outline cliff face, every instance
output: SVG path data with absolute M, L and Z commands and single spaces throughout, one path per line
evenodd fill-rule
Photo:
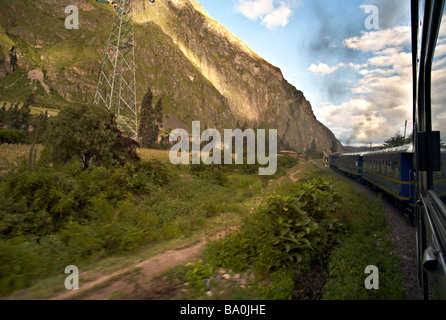
M 191 126 L 191 121 L 198 120 L 208 127 L 233 128 L 246 122 L 250 127 L 278 129 L 280 148 L 290 148 L 304 153 L 314 141 L 319 150 L 329 152 L 340 145 L 330 130 L 317 121 L 305 96 L 285 80 L 280 70 L 261 58 L 239 39 L 205 12 L 201 5 L 193 0 L 156 0 L 155 4 L 140 0 L 133 0 L 135 17 L 136 61 L 137 65 L 138 101 L 142 100 L 148 86 L 152 88 L 155 98 L 163 97 L 164 112 L 171 116 L 166 123 L 173 127 L 180 125 Z M 6 32 L 0 32 L 0 42 L 4 38 L 17 44 L 24 56 L 19 61 L 19 67 L 28 69 L 39 67 L 45 71 L 45 82 L 64 100 L 90 102 L 93 98 L 98 74 L 114 12 L 112 6 L 105 6 L 92 1 L 71 1 L 37 0 L 30 4 L 17 1 L 1 2 L 0 11 L 8 13 L 0 18 L 0 24 Z M 80 30 L 65 30 L 63 21 L 65 17 L 63 9 L 70 4 L 78 5 L 80 12 Z M 35 20 L 35 13 L 44 18 Z

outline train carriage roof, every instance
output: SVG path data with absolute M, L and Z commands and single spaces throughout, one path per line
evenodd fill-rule
M 393 153 L 413 153 L 414 151 L 413 145 L 412 143 L 404 145 L 389 148 L 381 149 L 382 150 L 363 152 L 361 156 L 378 154 Z
M 412 144 L 407 144 L 405 145 L 388 148 L 375 151 L 366 151 L 351 153 L 345 153 L 338 155 L 341 156 L 361 156 L 381 154 L 390 153 L 413 153 L 414 149 Z

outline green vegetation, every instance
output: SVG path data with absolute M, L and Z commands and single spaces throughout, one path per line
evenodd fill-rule
M 29 142 L 26 136 L 22 131 L 13 129 L 12 130 L 3 128 L 0 128 L 0 143 L 15 144 L 21 144 Z
M 48 136 L 48 141 L 47 154 L 50 161 L 56 164 L 66 163 L 74 159 L 80 160 L 85 170 L 92 164 L 109 166 L 116 162 L 123 164 L 127 161 L 135 161 L 140 160 L 136 150 L 138 146 L 136 142 L 122 134 L 118 128 L 113 114 L 104 107 L 84 105 L 75 105 L 63 109 L 51 123 Z
M 395 147 L 407 144 L 412 143 L 413 139 L 411 134 L 409 137 L 405 137 L 404 134 L 403 136 L 399 130 L 395 133 L 395 135 L 390 138 L 386 140 L 382 146 L 384 148 L 388 148 Z
M 312 164 L 286 156 L 278 157 L 278 170 L 274 176 L 258 176 L 258 165 L 207 165 L 173 166 L 168 160 L 168 151 L 139 149 L 120 134 L 113 117 L 107 110 L 83 105 L 64 108 L 53 118 L 33 118 L 26 103 L 22 108 L 3 109 L 3 118 L 12 129 L 2 129 L 0 137 L 13 137 L 15 133 L 23 139 L 32 139 L 33 144 L 29 146 L 1 144 L 0 151 L 5 153 L 0 186 L 0 295 L 5 296 L 15 291 L 33 286 L 41 279 L 53 279 L 66 266 L 72 264 L 85 267 L 103 260 L 114 259 L 137 252 L 146 246 L 155 245 L 170 239 L 188 239 L 207 229 L 218 230 L 238 226 L 224 238 L 209 242 L 201 260 L 168 271 L 168 281 L 179 288 L 187 286 L 177 298 L 254 299 L 399 299 L 404 297 L 401 290 L 400 259 L 392 253 L 392 246 L 385 236 L 389 228 L 380 201 L 372 202 L 356 192 L 350 184 L 329 171 L 316 169 Z M 380 290 L 364 289 L 364 268 L 374 264 L 380 271 Z M 37 134 L 31 135 L 21 130 L 32 122 L 45 134 L 40 135 L 46 143 L 45 147 L 35 144 Z M 281 177 L 289 170 L 299 168 L 299 181 L 295 183 Z M 315 276 L 320 280 L 317 289 L 303 280 L 321 269 L 325 271 Z M 217 223 L 220 217 L 235 219 Z
M 246 216 L 240 227 L 222 239 L 212 241 L 207 245 L 203 260 L 173 269 L 165 274 L 170 284 L 183 288 L 178 298 L 195 299 L 315 299 L 344 299 L 348 300 L 363 299 L 405 299 L 402 290 L 401 259 L 393 253 L 393 246 L 386 237 L 389 227 L 384 214 L 381 200 L 372 202 L 363 195 L 354 190 L 353 186 L 330 171 L 317 169 L 312 164 L 300 164 L 303 180 L 294 184 L 285 183 L 273 195 L 266 197 L 262 205 L 251 215 Z M 379 271 L 379 290 L 367 290 L 363 284 L 367 275 L 363 272 L 368 265 L 376 265 Z M 241 284 L 235 278 L 249 279 Z M 314 277 L 306 282 L 305 277 Z
M 310 265 L 314 259 L 321 257 L 327 249 L 327 244 L 333 241 L 332 236 L 329 232 L 337 230 L 340 226 L 338 220 L 330 215 L 335 211 L 338 204 L 338 200 L 331 186 L 321 180 L 312 180 L 305 182 L 297 182 L 288 193 L 269 196 L 265 202 L 252 216 L 248 217 L 239 230 L 224 239 L 213 242 L 208 248 L 206 255 L 208 260 L 217 265 L 237 271 L 245 271 L 251 264 L 260 274 L 265 274 L 272 270 L 282 267 L 292 267 L 301 263 Z
M 324 290 L 323 299 L 369 300 L 374 299 L 383 300 L 404 299 L 404 294 L 402 290 L 403 277 L 401 273 L 402 263 L 402 258 L 394 253 L 394 246 L 386 236 L 390 230 L 390 226 L 387 220 L 381 199 L 371 201 L 366 195 L 359 192 L 347 181 L 331 172 L 313 168 L 310 174 L 320 176 L 335 184 L 337 192 L 343 196 L 342 207 L 338 214 L 346 230 L 340 246 L 335 247 L 330 253 L 328 268 L 329 275 Z M 363 283 L 368 275 L 363 272 L 368 265 L 375 265 L 379 271 L 379 290 L 366 290 Z
M 201 230 L 215 217 L 231 212 L 237 215 L 243 215 L 255 197 L 263 193 L 266 180 L 254 174 L 247 173 L 235 166 L 212 168 L 205 166 L 174 166 L 167 161 L 166 152 L 159 150 L 141 150 L 134 158 L 129 149 L 134 151 L 133 144 L 129 147 L 119 141 L 113 117 L 106 110 L 81 105 L 63 109 L 48 124 L 47 144 L 42 151 L 42 146 L 34 144 L 20 152 L 14 152 L 4 144 L 1 145 L 9 164 L 14 164 L 4 172 L 0 181 L 0 295 L 4 296 L 18 290 L 32 286 L 40 279 L 54 277 L 69 264 L 84 266 L 101 260 L 134 252 L 146 245 L 159 243 L 164 240 L 188 237 Z M 297 163 L 289 160 L 283 163 L 289 166 Z
M 300 181 L 293 183 L 287 179 L 280 183 L 269 183 L 265 178 L 243 170 L 241 166 L 173 166 L 168 161 L 167 151 L 141 149 L 141 161 L 106 166 L 94 163 L 84 170 L 82 162 L 75 159 L 65 164 L 48 165 L 45 161 L 46 157 L 40 157 L 35 168 L 30 170 L 27 159 L 27 148 L 22 151 L 23 162 L 5 174 L 0 181 L 0 292 L 2 296 L 34 285 L 41 279 L 53 279 L 66 265 L 75 264 L 83 268 L 102 260 L 115 259 L 136 253 L 143 248 L 171 239 L 187 239 L 204 230 L 238 225 L 237 229 L 221 239 L 209 242 L 201 260 L 165 272 L 166 281 L 177 288 L 177 298 L 198 299 L 312 299 L 316 296 L 325 299 L 405 299 L 401 287 L 401 259 L 392 253 L 392 245 L 386 238 L 388 226 L 380 201 L 372 202 L 354 190 L 350 184 L 329 171 L 317 169 L 309 163 L 299 163 Z M 364 268 L 369 265 L 376 265 L 380 272 L 380 290 L 366 290 Z M 321 267 L 325 270 L 318 290 L 299 279 L 311 276 Z M 237 219 L 223 221 L 221 226 L 216 226 L 220 218 L 228 219 L 227 212 Z M 285 158 L 278 163 L 292 165 L 297 163 Z M 236 279 L 243 279 L 243 287 Z
M 138 132 L 141 139 L 141 146 L 147 148 L 152 147 L 157 141 L 160 131 L 160 125 L 163 121 L 162 102 L 161 97 L 155 106 L 153 106 L 153 95 L 149 87 L 144 97 L 142 103 L 141 107 Z
M 167 280 L 179 289 L 186 289 L 176 298 L 257 299 L 325 298 L 330 299 L 401 299 L 400 259 L 392 253 L 392 246 L 385 236 L 388 228 L 380 201 L 372 202 L 356 192 L 348 183 L 329 172 L 317 170 L 308 163 L 301 163 L 288 156 L 279 156 L 277 172 L 272 176 L 258 176 L 258 165 L 210 165 L 172 166 L 168 160 L 168 151 L 140 149 L 117 129 L 114 117 L 104 109 L 70 102 L 89 101 L 96 86 L 98 62 L 108 38 L 113 10 L 81 10 L 82 29 L 74 33 L 59 27 L 63 21 L 57 8 L 51 3 L 26 1 L 0 5 L 2 11 L 0 33 L 0 61 L 15 44 L 20 52 L 17 70 L 0 78 L 1 109 L 0 118 L 0 296 L 4 297 L 42 281 L 47 291 L 37 298 L 50 297 L 53 284 L 67 265 L 75 264 L 87 272 L 99 264 L 113 270 L 109 265 L 133 265 L 122 261 L 141 259 L 166 249 L 169 240 L 184 244 L 205 233 L 238 228 L 222 239 L 210 242 L 202 259 L 167 271 Z M 142 111 L 144 146 L 154 147 L 154 140 L 160 130 L 154 122 L 161 122 L 162 112 L 175 114 L 182 123 L 189 124 L 192 119 L 201 119 L 204 125 L 228 127 L 236 121 L 226 100 L 209 80 L 200 73 L 159 25 L 152 21 L 146 26 L 135 24 L 137 44 L 136 63 L 143 72 L 136 73 L 140 99 L 149 83 L 164 103 Z M 364 287 L 364 267 L 375 264 L 380 270 L 380 290 L 367 291 Z M 317 289 L 301 280 L 320 268 L 327 270 L 317 295 L 310 293 Z M 227 70 L 234 70 L 234 51 L 215 50 L 217 61 L 226 60 Z M 270 108 L 260 128 L 271 128 L 271 122 L 279 123 L 274 108 Z M 49 93 L 39 80 L 29 78 L 29 69 L 43 72 L 43 82 L 49 84 Z M 288 170 L 299 168 L 299 182 L 293 183 L 284 176 Z M 312 141 L 307 158 L 321 158 L 316 141 Z M 250 83 L 228 78 L 243 96 L 243 87 Z M 290 106 L 290 112 L 306 102 L 302 94 L 300 100 Z M 12 24 L 8 19 L 18 11 L 23 17 Z M 184 29 L 176 19 L 169 19 L 172 28 Z M 152 96 L 147 96 L 143 105 L 152 107 Z M 279 137 L 279 145 L 290 147 L 284 137 Z M 336 151 L 337 144 L 332 140 L 332 150 Z M 89 5 L 101 7 L 92 0 Z M 259 78 L 252 78 L 259 85 Z

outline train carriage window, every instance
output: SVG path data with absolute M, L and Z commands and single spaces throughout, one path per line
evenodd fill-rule
M 432 130 L 436 131 L 440 131 L 441 147 L 441 166 L 443 171 L 446 164 L 443 162 L 446 161 L 446 10 L 444 10 L 440 29 L 437 41 L 432 69 L 431 92 L 432 124 Z M 442 172 L 434 172 L 434 191 L 440 196 L 446 194 L 446 181 L 441 180 Z
M 396 159 L 393 163 L 393 168 L 394 176 L 396 179 L 400 179 L 399 174 L 399 161 L 397 160 Z

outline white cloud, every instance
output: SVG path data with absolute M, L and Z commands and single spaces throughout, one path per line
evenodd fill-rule
M 292 11 L 289 6 L 284 3 L 282 3 L 279 8 L 274 9 L 274 10 L 266 15 L 262 20 L 262 24 L 266 26 L 269 29 L 275 29 L 279 27 L 284 27 L 288 24 L 290 16 L 292 15 Z
M 275 29 L 279 27 L 285 27 L 288 23 L 294 9 L 298 6 L 299 2 L 298 0 L 238 0 L 235 7 L 236 11 L 242 14 L 252 21 L 260 21 L 262 25 L 266 26 L 269 29 Z
M 327 75 L 335 72 L 338 68 L 338 66 L 335 66 L 331 67 L 326 64 L 322 63 L 317 64 L 319 65 L 311 64 L 311 66 L 306 70 L 309 70 L 311 72 L 322 75 Z
M 251 20 L 255 21 L 262 18 L 267 14 L 273 11 L 274 7 L 273 0 L 252 0 L 248 1 L 246 0 L 242 0 L 237 3 L 236 7 L 237 11 L 241 13 Z
M 411 53 L 406 46 L 410 44 L 410 28 L 404 27 L 397 27 L 378 31 L 364 32 L 358 37 L 349 38 L 343 42 L 346 47 L 356 50 L 369 53 L 369 57 L 365 64 L 345 64 L 360 76 L 351 90 L 353 96 L 347 101 L 338 105 L 325 103 L 319 113 L 325 120 L 327 126 L 343 133 L 344 141 L 350 144 L 367 144 L 371 142 L 375 145 L 380 144 L 398 131 L 404 130 L 405 121 L 408 120 L 407 130 L 411 133 L 412 105 L 412 78 Z M 320 65 L 312 67 L 313 71 L 333 71 L 335 67 L 324 67 Z M 433 80 L 439 82 L 443 77 L 439 72 Z
M 374 52 L 382 50 L 388 48 L 401 48 L 411 43 L 411 28 L 408 26 L 401 26 L 398 27 L 369 32 L 362 31 L 360 36 L 353 37 L 348 39 L 344 40 L 344 44 L 346 47 L 364 52 Z

